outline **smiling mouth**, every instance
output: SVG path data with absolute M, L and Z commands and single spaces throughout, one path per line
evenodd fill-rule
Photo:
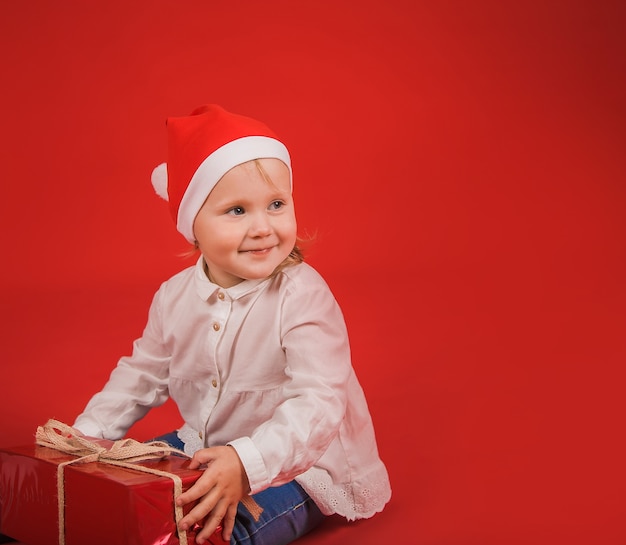
M 272 250 L 272 246 L 267 248 L 257 249 L 243 250 L 242 253 L 246 253 L 254 255 L 264 255 L 268 253 Z

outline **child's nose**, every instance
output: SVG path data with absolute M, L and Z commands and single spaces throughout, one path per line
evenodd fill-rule
M 272 232 L 271 225 L 269 219 L 266 214 L 260 213 L 256 214 L 252 217 L 252 221 L 250 229 L 250 235 L 256 237 L 266 236 Z

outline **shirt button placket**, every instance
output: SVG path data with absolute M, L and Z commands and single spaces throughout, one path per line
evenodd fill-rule
M 215 310 L 219 309 L 216 316 L 217 320 L 212 323 L 211 327 L 215 334 L 210 336 L 212 337 L 211 342 L 213 354 L 216 375 L 218 374 L 219 365 L 217 352 L 217 348 L 223 327 L 227 320 L 230 313 L 230 304 L 224 293 L 220 291 L 216 294 L 219 301 L 229 303 L 226 305 L 221 305 Z M 213 391 L 209 393 L 209 399 L 211 399 L 211 411 L 217 400 L 219 393 L 218 387 L 219 385 L 219 381 L 217 376 L 211 379 L 211 384 Z M 204 420 L 206 427 L 210 414 L 210 410 L 209 412 Z M 206 437 L 204 441 L 206 444 Z
M 221 308 L 224 315 L 222 317 L 224 322 L 226 321 L 230 312 L 230 303 L 224 307 L 223 305 Z M 217 333 L 222 330 L 222 326 L 220 322 L 216 321 L 212 324 L 212 329 Z M 222 302 L 229 302 L 224 300 L 226 299 L 224 292 L 220 291 L 217 294 L 217 298 Z M 213 378 L 211 382 L 213 388 L 217 388 L 219 383 L 217 378 Z M 217 350 L 215 353 L 215 359 L 216 367 L 218 367 L 217 363 Z M 217 341 L 215 345 L 217 347 Z

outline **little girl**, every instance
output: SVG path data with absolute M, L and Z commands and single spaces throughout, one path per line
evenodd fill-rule
M 373 427 L 364 395 L 351 364 L 349 344 L 342 313 L 323 278 L 304 261 L 297 244 L 290 157 L 286 147 L 267 126 L 253 119 L 230 113 L 213 104 L 196 109 L 189 117 L 168 118 L 168 163 L 156 168 L 151 179 L 158 193 L 168 200 L 178 231 L 201 252 L 197 263 L 166 281 L 155 294 L 144 333 L 134 344 L 132 355 L 121 359 L 101 392 L 92 398 L 73 426 L 86 435 L 109 439 L 121 439 L 133 423 L 171 396 L 178 406 L 185 425 L 163 438 L 193 456 L 191 468 L 207 467 L 196 483 L 177 498 L 178 505 L 196 504 L 179 523 L 184 530 L 203 523 L 195 541 L 203 544 L 221 524 L 223 540 L 238 543 L 282 545 L 293 541 L 319 524 L 325 515 L 338 514 L 350 520 L 369 517 L 382 510 L 391 495 L 388 474 L 378 455 Z M 257 521 L 239 502 L 249 493 L 263 511 Z

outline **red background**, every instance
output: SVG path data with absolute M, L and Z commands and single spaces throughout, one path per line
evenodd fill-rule
M 149 302 L 159 283 L 188 263 L 178 256 L 186 247 L 148 181 L 152 168 L 165 159 L 165 117 L 187 113 L 208 101 L 266 121 L 287 142 L 294 158 L 295 189 L 301 234 L 315 235 L 308 259 L 328 280 L 343 307 L 351 334 L 355 365 L 370 400 L 383 457 L 389 466 L 395 496 L 385 513 L 361 525 L 360 543 L 384 543 L 412 534 L 411 543 L 435 545 L 626 544 L 623 366 L 626 359 L 626 166 L 624 158 L 626 124 L 626 11 L 621 1 L 401 1 L 162 1 L 50 2 L 3 2 L 0 11 L 2 98 L 0 231 L 2 238 L 2 400 L 0 445 L 30 443 L 36 426 L 52 417 L 71 422 L 143 328 Z M 165 405 L 136 426 L 132 433 L 141 439 L 168 430 L 178 422 L 173 406 Z M 339 527 L 307 540 L 332 544 L 357 539 Z

